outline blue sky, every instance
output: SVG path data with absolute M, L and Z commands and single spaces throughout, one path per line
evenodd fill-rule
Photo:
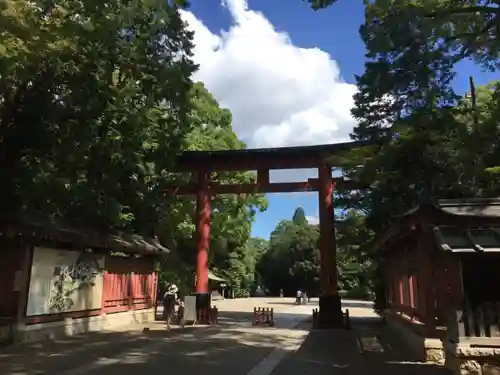
M 354 75 L 362 74 L 364 65 L 364 46 L 357 32 L 364 19 L 362 0 L 341 0 L 334 6 L 318 12 L 312 11 L 307 3 L 301 0 L 217 0 L 192 0 L 190 9 L 182 15 L 195 33 L 195 60 L 201 67 L 194 79 L 203 81 L 219 102 L 232 111 L 234 131 L 251 147 L 273 147 L 332 143 L 346 140 L 354 122 L 349 114 L 354 90 Z M 318 217 L 317 193 L 269 194 L 269 209 L 264 213 L 259 214 L 253 226 L 253 235 L 266 238 L 281 219 L 290 219 L 296 207 L 301 206 L 312 219 Z M 474 75 L 477 85 L 485 84 L 494 79 L 498 79 L 498 74 L 482 72 L 472 62 L 466 61 L 458 67 L 455 87 L 458 92 L 467 92 L 469 75 Z M 315 176 L 314 171 L 278 171 L 271 175 L 271 181 L 300 181 Z

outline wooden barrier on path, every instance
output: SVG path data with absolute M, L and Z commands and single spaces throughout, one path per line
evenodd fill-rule
M 317 327 L 319 320 L 319 310 L 316 308 L 315 307 L 312 311 L 312 323 L 313 327 Z
M 273 326 L 275 325 L 274 320 L 274 309 L 272 308 L 266 308 L 254 307 L 254 309 L 253 320 L 252 325 L 259 326 Z
M 350 329 L 351 328 L 350 321 L 349 309 L 346 309 L 346 313 L 342 313 L 342 328 L 346 329 Z M 319 309 L 315 308 L 314 308 L 312 312 L 312 324 L 313 328 L 320 328 L 319 320 L 320 320 L 319 314 Z
M 218 310 L 216 306 L 212 306 L 214 307 L 210 307 L 203 309 L 198 309 L 197 312 L 197 318 L 196 322 L 197 324 L 208 325 L 213 325 L 217 323 L 218 319 Z

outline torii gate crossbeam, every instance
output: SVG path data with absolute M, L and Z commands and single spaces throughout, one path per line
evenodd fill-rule
M 338 291 L 338 279 L 336 263 L 336 245 L 334 223 L 333 191 L 336 186 L 352 183 L 340 179 L 332 178 L 332 162 L 339 153 L 364 146 L 361 142 L 344 143 L 318 146 L 290 147 L 271 149 L 250 149 L 226 151 L 193 151 L 183 153 L 177 160 L 175 172 L 195 172 L 197 183 L 181 186 L 170 187 L 169 193 L 178 195 L 195 194 L 197 198 L 197 208 L 198 214 L 196 248 L 196 283 L 197 307 L 201 308 L 210 306 L 210 296 L 208 282 L 208 256 L 210 237 L 210 205 L 211 197 L 217 194 L 238 194 L 313 191 L 318 192 L 319 202 L 319 220 L 320 238 L 319 245 L 321 266 L 320 277 L 321 290 L 319 316 L 319 326 L 327 328 L 342 326 L 341 300 Z M 269 170 L 284 169 L 300 169 L 302 168 L 318 168 L 318 178 L 303 182 L 281 183 L 269 183 Z M 257 182 L 253 184 L 230 185 L 218 183 L 210 179 L 211 173 L 217 171 L 253 171 L 257 170 Z

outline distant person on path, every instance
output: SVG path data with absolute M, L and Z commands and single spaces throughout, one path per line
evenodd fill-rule
M 308 298 L 307 294 L 305 291 L 302 295 L 302 302 L 305 306 L 307 304 Z
M 299 289 L 298 291 L 297 289 L 296 299 L 296 303 L 299 304 L 301 303 L 302 293 L 303 292 Z
M 283 298 L 284 296 L 284 294 L 283 289 L 280 289 L 280 297 Z
M 168 331 L 171 327 L 171 320 L 175 313 L 175 308 L 177 301 L 177 295 L 178 289 L 175 284 L 171 284 L 167 289 L 164 295 L 163 300 L 164 312 L 164 316 Z

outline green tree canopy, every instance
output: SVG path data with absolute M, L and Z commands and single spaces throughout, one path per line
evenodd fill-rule
M 221 277 L 228 279 L 236 293 L 249 293 L 253 285 L 255 276 L 255 262 L 261 252 L 252 246 L 257 242 L 249 242 L 252 226 L 256 212 L 265 210 L 268 202 L 263 195 L 233 195 L 216 195 L 211 202 L 211 222 L 209 262 L 210 268 Z M 191 197 L 170 197 L 166 204 L 158 229 L 163 241 L 177 253 L 166 258 L 164 266 L 170 278 L 175 278 L 177 282 L 191 285 L 194 279 L 193 275 L 196 256 L 195 246 L 196 236 L 196 201 Z M 230 111 L 220 107 L 218 103 L 205 88 L 202 83 L 195 83 L 190 93 L 190 100 L 193 108 L 189 116 L 192 130 L 185 139 L 183 150 L 217 150 L 240 149 L 247 147 L 238 139 L 232 128 L 232 117 Z M 211 175 L 212 179 L 226 184 L 251 183 L 255 181 L 255 175 L 248 172 L 218 172 Z M 189 183 L 190 175 L 170 175 L 170 181 L 182 184 Z M 174 269 L 178 270 L 179 276 L 173 276 Z
M 157 218 L 156 204 L 161 197 L 165 172 L 181 149 L 184 137 L 190 129 L 186 119 L 190 109 L 188 94 L 191 85 L 190 77 L 196 67 L 191 60 L 191 34 L 186 30 L 176 6 L 164 1 L 135 2 L 113 0 L 102 3 L 75 0 L 53 1 L 20 1 L 4 1 L 0 7 L 0 21 L 2 28 L 0 63 L 0 151 L 1 207 L 4 214 L 21 209 L 35 210 L 101 229 L 119 228 L 151 233 Z
M 495 83 L 475 89 L 475 106 L 472 102 L 472 94 L 465 97 L 456 94 L 451 87 L 456 63 L 470 56 L 485 67 L 493 69 L 497 68 L 498 52 L 491 24 L 498 17 L 497 6 L 491 1 L 470 1 L 458 2 L 450 0 L 415 1 L 407 2 L 377 0 L 365 3 L 365 22 L 359 31 L 367 49 L 365 71 L 357 80 L 359 91 L 356 95 L 353 114 L 359 121 L 352 135 L 352 139 L 373 141 L 373 147 L 353 151 L 346 159 L 348 166 L 344 172 L 368 188 L 355 192 L 345 192 L 337 203 L 364 210 L 371 218 L 370 225 L 380 230 L 388 215 L 403 212 L 421 201 L 439 197 L 452 198 L 499 195 L 498 175 L 490 175 L 496 171 L 498 153 L 497 138 L 498 87 Z
M 319 234 L 318 227 L 301 220 L 298 222 L 285 220 L 280 222 L 272 233 L 267 250 L 262 256 L 257 265 L 257 270 L 263 283 L 269 291 L 277 296 L 281 288 L 289 295 L 294 295 L 297 289 L 305 290 L 310 296 L 319 294 L 320 259 L 318 246 Z M 374 265 L 370 256 L 366 252 L 366 246 L 373 238 L 373 233 L 365 226 L 365 216 L 350 210 L 337 225 L 336 235 L 337 239 L 337 268 L 339 276 L 339 286 L 348 295 L 365 298 L 373 287 L 373 280 L 369 279 L 373 273 Z M 303 212 L 303 208 L 298 208 L 295 212 Z
M 494 197 L 500 195 L 498 131 L 499 87 L 496 82 L 476 89 L 471 81 L 471 91 L 465 96 L 456 93 L 452 86 L 456 73 L 457 63 L 465 59 L 473 59 L 483 68 L 493 70 L 499 69 L 498 20 L 498 1 L 478 0 L 457 1 L 451 0 L 418 0 L 412 1 L 376 0 L 365 2 L 365 21 L 359 32 L 365 45 L 367 60 L 363 74 L 357 77 L 358 92 L 355 96 L 355 107 L 352 112 L 359 122 L 350 136 L 355 140 L 372 140 L 372 146 L 352 151 L 341 159 L 346 163 L 344 174 L 360 183 L 361 190 L 342 192 L 336 202 L 342 207 L 352 207 L 365 213 L 368 227 L 378 233 L 384 230 L 389 216 L 401 213 L 426 200 L 440 198 Z
M 44 0 L 3 2 L 0 6 L 2 37 L 0 44 L 0 177 L 2 181 L 1 208 L 4 215 L 20 210 L 34 211 L 61 218 L 73 224 L 103 231 L 124 230 L 157 236 L 174 251 L 163 265 L 162 277 L 192 287 L 193 277 L 196 209 L 193 197 L 166 197 L 166 187 L 173 183 L 188 183 L 192 176 L 169 173 L 177 155 L 184 150 L 240 149 L 245 147 L 232 130 L 231 113 L 220 106 L 201 84 L 192 84 L 191 77 L 196 68 L 191 60 L 192 36 L 180 16 L 178 6 L 185 6 L 182 1 L 160 1 L 136 2 L 113 0 L 102 3 L 76 0 L 48 1 Z M 266 201 L 262 195 L 217 196 L 213 201 L 210 262 L 212 268 L 226 270 L 233 284 L 251 283 L 254 276 L 254 258 L 245 251 L 256 211 L 265 209 Z M 225 183 L 250 183 L 256 178 L 250 173 L 218 173 L 211 177 Z
M 304 209 L 302 207 L 298 207 L 295 211 L 292 218 L 292 222 L 297 225 L 300 226 L 308 225 L 308 222 L 305 213 Z

